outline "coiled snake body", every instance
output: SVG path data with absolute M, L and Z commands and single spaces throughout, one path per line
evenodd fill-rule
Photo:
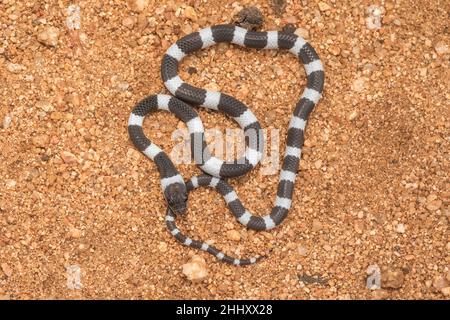
M 233 25 L 218 25 L 195 32 L 180 39 L 168 49 L 162 60 L 161 72 L 164 83 L 173 96 L 159 94 L 147 97 L 136 105 L 129 118 L 128 129 L 131 140 L 138 149 L 156 163 L 161 177 L 161 186 L 168 205 L 166 220 L 167 227 L 173 236 L 184 245 L 203 250 L 228 263 L 236 265 L 246 265 L 256 263 L 261 258 L 237 259 L 229 256 L 204 242 L 194 240 L 182 234 L 175 224 L 175 216 L 186 213 L 188 192 L 200 186 L 209 186 L 215 188 L 224 198 L 229 208 L 238 221 L 248 228 L 256 230 L 269 230 L 280 224 L 286 217 L 290 208 L 304 139 L 304 131 L 309 114 L 320 99 L 324 83 L 324 72 L 322 64 L 315 50 L 302 38 L 294 34 L 274 31 L 262 32 L 250 31 Z M 287 136 L 287 142 L 274 206 L 270 214 L 263 216 L 255 216 L 245 209 L 232 187 L 223 179 L 243 175 L 256 166 L 261 160 L 264 142 L 260 124 L 250 109 L 240 101 L 226 94 L 197 88 L 182 81 L 178 74 L 178 66 L 184 56 L 197 50 L 211 46 L 220 42 L 227 42 L 250 48 L 269 49 L 286 49 L 298 57 L 303 64 L 307 75 L 307 85 L 293 112 L 289 125 Z M 144 135 L 142 125 L 146 115 L 155 110 L 165 110 L 173 113 L 187 125 L 191 140 L 191 153 L 195 162 L 206 173 L 193 178 L 186 183 L 167 155 Z M 236 120 L 248 139 L 244 156 L 230 164 L 211 155 L 205 142 L 203 125 L 197 113 L 190 105 L 200 106 L 210 109 L 221 111 Z

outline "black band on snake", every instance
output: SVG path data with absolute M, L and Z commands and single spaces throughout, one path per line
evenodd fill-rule
M 250 31 L 233 25 L 217 25 L 188 35 L 180 39 L 168 49 L 162 60 L 161 72 L 164 83 L 173 96 L 159 94 L 147 97 L 138 103 L 130 115 L 128 129 L 131 140 L 138 149 L 156 163 L 161 177 L 161 186 L 169 207 L 166 216 L 166 224 L 172 235 L 184 245 L 203 250 L 213 255 L 222 261 L 236 265 L 246 265 L 256 263 L 261 257 L 246 259 L 233 258 L 206 243 L 192 239 L 182 234 L 175 224 L 175 217 L 186 212 L 189 191 L 200 186 L 209 186 L 215 188 L 224 198 L 229 208 L 238 221 L 248 228 L 256 230 L 269 230 L 279 225 L 286 218 L 291 205 L 296 177 L 300 161 L 306 123 L 311 112 L 321 97 L 324 83 L 324 72 L 322 64 L 315 50 L 302 38 L 294 34 L 275 31 L 262 32 Z M 255 116 L 247 106 L 238 100 L 226 94 L 194 87 L 184 82 L 178 75 L 179 64 L 184 56 L 197 50 L 211 46 L 220 42 L 227 42 L 250 48 L 267 49 L 286 49 L 298 57 L 303 64 L 307 75 L 307 85 L 295 107 L 289 124 L 286 147 L 274 206 L 270 214 L 263 216 L 255 216 L 245 209 L 231 186 L 223 179 L 243 175 L 256 166 L 261 161 L 264 144 L 261 127 Z M 167 155 L 144 135 L 142 125 L 146 115 L 155 110 L 165 110 L 173 113 L 187 125 L 191 140 L 191 153 L 195 162 L 205 174 L 193 178 L 186 183 Z M 247 138 L 245 155 L 231 163 L 211 156 L 204 138 L 204 127 L 197 113 L 190 105 L 198 106 L 221 111 L 234 119 L 244 131 Z

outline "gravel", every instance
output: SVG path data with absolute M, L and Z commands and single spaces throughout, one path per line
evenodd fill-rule
M 67 7 L 58 2 L 36 3 L 6 0 L 0 3 L 0 150 L 0 298 L 11 299 L 180 299 L 184 298 L 203 299 L 448 299 L 448 286 L 433 287 L 434 278 L 448 278 L 450 249 L 448 223 L 450 219 L 448 181 L 449 120 L 448 71 L 449 67 L 448 14 L 437 1 L 392 1 L 376 2 L 332 1 L 286 1 L 285 12 L 276 16 L 270 1 L 254 1 L 264 20 L 259 30 L 281 30 L 288 22 L 307 31 L 310 41 L 322 59 L 326 72 L 325 95 L 312 114 L 306 131 L 300 171 L 289 216 L 281 226 L 269 232 L 248 231 L 235 220 L 216 191 L 202 188 L 190 193 L 188 214 L 177 222 L 181 230 L 194 239 L 203 239 L 233 256 L 244 257 L 267 254 L 268 258 L 244 269 L 220 263 L 208 254 L 182 246 L 167 231 L 164 224 L 165 204 L 156 165 L 133 148 L 126 129 L 128 116 L 135 103 L 150 94 L 166 92 L 159 73 L 161 58 L 169 46 L 186 33 L 218 23 L 233 23 L 233 17 L 249 2 L 189 1 L 196 14 L 189 16 L 188 4 L 177 0 L 162 3 L 154 0 L 100 2 L 91 0 L 79 2 L 81 27 L 66 27 Z M 244 49 L 225 43 L 188 56 L 180 67 L 180 77 L 193 85 L 222 91 L 244 100 L 266 129 L 279 129 L 279 155 L 283 154 L 289 116 L 307 80 L 296 58 L 284 52 Z M 267 176 L 269 164 L 263 164 L 242 178 L 229 180 L 248 209 L 262 215 L 270 211 L 279 177 L 277 169 Z M 178 143 L 170 137 L 179 122 L 174 116 L 160 111 L 147 118 L 143 127 L 150 138 L 169 153 Z M 218 113 L 198 110 L 206 129 L 238 128 L 234 121 Z M 382 270 L 382 289 L 366 289 L 367 265 L 377 264 Z M 76 265 L 81 269 L 82 290 L 68 288 L 66 267 Z M 192 285 L 182 269 L 187 262 L 196 265 L 203 280 Z M 327 279 L 327 285 L 301 283 L 298 274 Z M 177 165 L 186 179 L 200 172 L 194 164 Z M 230 229 L 240 233 L 239 242 L 226 236 Z M 381 13 L 366 11 L 370 5 L 377 5 Z M 366 18 L 379 16 L 371 22 L 375 28 L 369 29 Z M 195 254 L 202 259 L 190 261 Z

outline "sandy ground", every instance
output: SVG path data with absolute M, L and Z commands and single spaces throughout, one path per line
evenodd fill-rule
M 178 1 L 26 1 L 0 0 L 0 297 L 5 299 L 54 298 L 110 298 L 143 299 L 196 298 L 352 299 L 357 298 L 447 299 L 450 293 L 449 182 L 449 1 L 364 1 L 286 1 L 284 9 L 267 1 L 190 0 L 185 3 Z M 221 264 L 209 255 L 182 246 L 166 231 L 163 219 L 165 207 L 155 164 L 134 149 L 127 135 L 127 119 L 134 104 L 147 95 L 166 92 L 158 72 L 164 51 L 180 37 L 205 26 L 234 21 L 232 17 L 246 5 L 256 5 L 265 16 L 263 30 L 281 30 L 288 22 L 316 48 L 327 70 L 324 97 L 311 115 L 306 134 L 306 144 L 290 216 L 277 230 L 259 233 L 246 230 L 230 215 L 222 199 L 214 190 L 200 189 L 190 195 L 188 216 L 179 222 L 181 229 L 192 237 L 207 240 L 232 255 L 245 257 L 270 251 L 269 258 L 253 266 L 242 268 Z M 305 84 L 305 74 L 297 60 L 286 52 L 249 50 L 221 44 L 190 56 L 183 61 L 180 77 L 196 86 L 215 88 L 241 99 L 253 110 L 264 128 L 279 129 L 282 153 L 289 116 Z M 259 167 L 244 177 L 230 181 L 250 211 L 265 214 L 270 210 L 279 174 L 265 175 Z M 145 121 L 145 130 L 152 140 L 169 152 L 176 143 L 171 137 L 172 129 L 185 127 L 174 116 L 160 112 Z M 182 266 L 195 254 L 206 260 L 207 278 L 194 284 L 182 274 Z M 219 113 L 199 110 L 206 128 L 237 128 L 236 124 Z M 366 287 L 367 268 L 381 269 L 382 289 L 371 290 Z M 67 286 L 67 268 L 79 266 L 81 288 Z M 201 172 L 192 164 L 178 165 L 185 179 Z M 81 26 L 75 21 L 67 10 L 71 3 L 80 6 Z

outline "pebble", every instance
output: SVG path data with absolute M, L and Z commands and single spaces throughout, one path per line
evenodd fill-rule
M 78 239 L 79 238 L 82 236 L 82 231 L 76 228 L 71 228 L 69 232 L 69 236 L 72 238 Z
M 358 234 L 362 234 L 364 230 L 364 227 L 365 225 L 363 220 L 356 220 L 354 224 L 354 228 L 355 230 Z
M 69 30 L 80 30 L 81 28 L 81 13 L 80 15 L 81 10 L 80 6 L 76 5 L 77 4 L 73 4 L 68 6 L 67 11 L 66 25 Z
M 45 112 L 50 112 L 54 110 L 54 108 L 52 104 L 49 101 L 45 100 L 41 100 L 36 103 L 36 107 L 44 111 Z
M 404 283 L 405 277 L 405 276 L 402 270 L 398 269 L 393 269 L 395 270 L 387 270 L 382 272 L 381 277 L 381 284 L 382 288 L 389 289 L 398 289 L 402 287 Z
M 308 249 L 304 246 L 300 245 L 298 248 L 298 254 L 301 256 L 306 256 L 308 253 Z
M 426 208 L 431 211 L 435 211 L 438 210 L 441 206 L 442 205 L 442 201 L 438 199 L 437 195 L 433 194 L 431 194 L 427 197 L 426 202 Z
M 44 148 L 47 146 L 48 146 L 50 140 L 49 136 L 45 135 L 37 135 L 39 136 L 32 137 L 32 143 L 37 147 Z
M 319 2 L 318 4 L 319 10 L 323 12 L 326 11 L 330 10 L 331 8 L 327 3 L 323 2 Z
M 192 33 L 193 31 L 192 26 L 190 24 L 187 24 L 183 25 L 181 29 L 182 31 L 185 35 L 188 34 Z
M 316 169 L 320 169 L 322 166 L 322 160 L 318 159 L 320 160 L 315 161 L 314 165 Z
M 321 222 L 317 219 L 314 219 L 312 223 L 312 231 L 315 232 L 319 231 L 321 230 L 323 226 Z
M 449 297 L 450 295 L 450 287 L 445 287 L 441 289 L 442 294 L 447 297 Z
M 434 47 L 435 50 L 438 55 L 443 55 L 449 52 L 449 48 L 448 45 L 443 42 L 438 42 Z
M 328 50 L 332 55 L 337 56 L 339 55 L 341 51 L 339 47 L 334 45 L 331 45 L 328 49 Z
M 6 115 L 3 120 L 3 124 L 2 125 L 4 129 L 5 129 L 9 128 L 12 121 L 12 119 L 10 115 Z
M 194 255 L 189 262 L 183 265 L 182 266 L 182 272 L 187 278 L 189 280 L 193 282 L 200 282 L 207 278 L 208 274 L 208 272 L 205 260 L 201 257 L 197 255 Z
M 197 21 L 198 19 L 198 17 L 196 12 L 194 8 L 190 6 L 187 6 L 184 11 L 184 16 L 189 19 L 193 21 Z
M 212 91 L 220 91 L 220 89 L 218 85 L 214 82 L 211 82 L 207 84 L 203 87 L 206 89 Z
M 359 92 L 363 91 L 365 87 L 365 79 L 363 78 L 358 78 L 353 81 L 352 88 L 354 91 Z
M 137 20 L 137 18 L 133 16 L 128 16 L 122 20 L 122 25 L 131 30 L 134 26 Z
M 309 39 L 309 31 L 306 29 L 302 28 L 298 28 L 294 31 L 294 35 L 295 33 L 296 35 L 301 37 L 305 39 Z
M 147 0 L 131 0 L 131 9 L 134 11 L 138 12 L 142 12 L 148 7 L 149 1 Z
M 11 277 L 13 273 L 13 271 L 11 267 L 6 263 L 2 263 L 1 266 L 1 268 L 3 272 L 7 277 Z
M 355 110 L 351 112 L 348 118 L 351 122 L 352 121 L 357 118 L 358 114 L 359 113 Z
M 228 239 L 232 240 L 233 241 L 240 241 L 241 237 L 239 232 L 235 230 L 228 230 L 226 234 Z
M 376 30 L 381 28 L 381 21 L 382 9 L 376 5 L 372 5 L 367 8 L 366 12 L 368 16 L 366 18 L 366 25 L 369 30 Z
M 396 232 L 399 233 L 404 234 L 405 232 L 405 228 L 404 224 L 400 223 L 398 224 L 397 224 L 396 228 Z
M 384 300 L 388 298 L 389 294 L 387 290 L 379 289 L 375 289 L 377 290 L 373 290 L 371 293 L 372 298 L 376 300 Z
M 47 28 L 39 33 L 37 37 L 38 41 L 43 44 L 52 47 L 56 47 L 58 43 L 59 35 L 60 33 L 58 28 L 54 27 L 47 27 Z
M 69 164 L 74 164 L 78 162 L 78 160 L 76 156 L 70 152 L 66 151 L 62 151 L 64 152 L 61 152 L 61 157 L 64 162 L 64 163 Z
M 6 64 L 6 68 L 9 72 L 14 73 L 18 73 L 26 69 L 26 67 L 20 64 L 12 63 L 13 62 L 9 62 Z
M 124 92 L 128 91 L 130 87 L 129 83 L 125 81 L 122 81 L 117 84 L 117 89 L 120 91 Z
M 16 185 L 16 181 L 12 179 L 6 179 L 5 184 L 7 189 L 14 189 Z
M 433 283 L 433 287 L 438 290 L 440 290 L 445 287 L 448 287 L 449 285 L 449 283 L 445 277 L 441 276 L 434 278 Z
M 168 248 L 168 246 L 166 242 L 160 242 L 158 246 L 158 250 L 161 252 L 166 252 Z

